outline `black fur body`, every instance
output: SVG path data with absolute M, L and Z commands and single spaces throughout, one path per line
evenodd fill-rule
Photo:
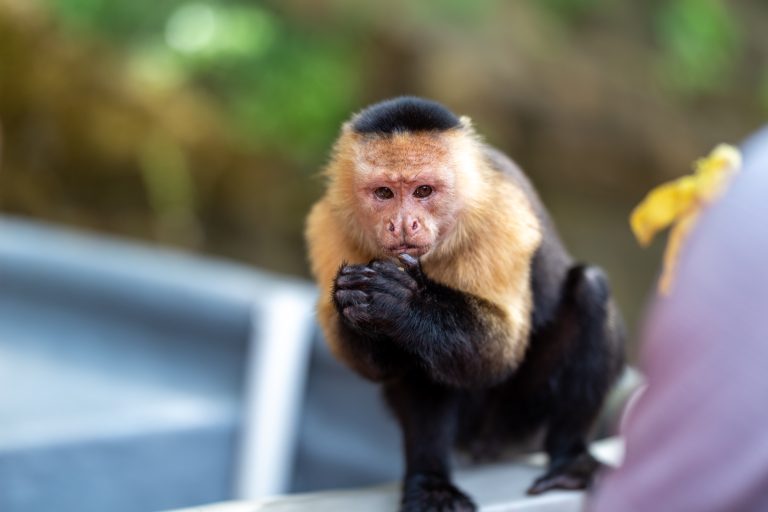
M 512 374 L 488 380 L 480 358 L 472 357 L 493 341 L 490 319 L 495 313 L 493 303 L 430 280 L 414 258 L 402 257 L 401 265 L 389 260 L 375 260 L 366 265 L 343 265 L 334 283 L 333 300 L 339 315 L 339 337 L 363 368 L 380 377 L 387 400 L 403 428 L 407 470 L 403 486 L 403 511 L 467 511 L 476 509 L 471 500 L 450 482 L 451 450 L 460 446 L 481 457 L 543 429 L 544 447 L 550 459 L 548 471 L 528 490 L 534 495 L 555 488 L 574 489 L 588 487 L 599 464 L 586 452 L 589 432 L 611 385 L 623 366 L 623 329 L 618 311 L 612 302 L 606 277 L 597 267 L 576 264 L 564 248 L 549 217 L 525 176 L 505 155 L 489 148 L 487 161 L 525 191 L 540 222 L 544 237 L 530 264 L 533 305 L 529 343 L 524 359 Z M 452 120 L 438 115 L 432 129 L 426 120 L 413 126 L 438 130 Z M 363 293 L 376 296 L 365 310 L 357 308 Z M 391 117 L 379 116 L 390 129 L 400 129 Z M 368 130 L 375 126 L 370 115 L 363 127 Z

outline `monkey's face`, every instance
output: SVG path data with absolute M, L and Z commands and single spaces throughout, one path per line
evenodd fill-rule
M 405 253 L 419 258 L 430 252 L 454 227 L 462 206 L 462 201 L 457 193 L 456 174 L 448 143 L 442 136 L 430 134 L 397 134 L 389 137 L 364 140 L 358 146 L 355 177 L 356 213 L 366 239 L 382 257 L 393 257 Z

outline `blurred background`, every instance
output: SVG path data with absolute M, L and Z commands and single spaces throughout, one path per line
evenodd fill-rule
M 437 99 L 459 114 L 471 116 L 480 134 L 518 161 L 534 181 L 575 257 L 605 267 L 633 335 L 658 271 L 663 240 L 646 251 L 637 247 L 626 224 L 630 210 L 652 186 L 690 171 L 691 163 L 720 142 L 738 143 L 764 122 L 768 109 L 768 4 L 760 0 L 657 0 L 642 2 L 599 0 L 478 1 L 226 0 L 0 0 L 0 211 L 14 219 L 28 219 L 201 255 L 249 274 L 253 268 L 307 279 L 308 273 L 302 234 L 304 217 L 323 189 L 318 175 L 342 121 L 371 102 L 406 93 Z M 29 254 L 58 251 L 54 235 L 38 231 L 29 241 Z M 243 379 L 222 368 L 232 379 L 231 390 L 240 387 Z M 111 253 L 117 263 L 125 252 L 118 247 Z
M 223 256 L 285 273 L 307 276 L 302 234 L 304 216 L 321 191 L 322 182 L 316 178 L 343 119 L 371 102 L 404 93 L 430 97 L 471 118 L 488 141 L 511 154 L 533 178 L 576 257 L 606 266 L 629 322 L 633 326 L 657 266 L 658 253 L 639 251 L 625 223 L 630 209 L 652 185 L 689 171 L 691 162 L 719 142 L 737 142 L 760 125 L 768 109 L 768 5 L 761 1 L 675 0 L 632 2 L 593 0 L 390 2 L 354 2 L 350 0 L 213 1 L 1 0 L 0 5 L 0 120 L 2 128 L 1 211 Z

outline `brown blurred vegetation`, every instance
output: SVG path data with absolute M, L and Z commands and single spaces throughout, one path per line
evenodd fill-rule
M 637 249 L 626 225 L 629 211 L 651 185 L 689 171 L 691 162 L 719 142 L 738 142 L 764 121 L 768 102 L 768 5 L 758 0 L 728 3 L 709 0 L 618 2 L 602 0 L 381 2 L 287 0 L 256 3 L 209 2 L 215 6 L 243 5 L 265 29 L 259 57 L 215 54 L 196 60 L 162 48 L 163 21 L 184 2 L 169 2 L 152 18 L 155 2 L 139 1 L 144 10 L 109 11 L 105 2 L 0 0 L 0 121 L 2 128 L 1 211 L 227 256 L 282 272 L 306 274 L 301 232 L 304 215 L 322 188 L 314 174 L 322 165 L 341 120 L 368 103 L 399 94 L 416 94 L 440 100 L 459 113 L 470 115 L 481 133 L 520 162 L 537 185 L 576 256 L 606 266 L 630 323 L 635 324 L 656 272 L 659 246 L 650 252 Z M 93 16 L 83 21 L 83 5 L 93 7 Z

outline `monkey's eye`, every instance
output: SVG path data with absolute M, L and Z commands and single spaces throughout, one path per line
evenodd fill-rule
M 377 198 L 384 200 L 390 199 L 394 197 L 394 194 L 392 190 L 386 187 L 380 187 L 376 189 L 375 188 L 374 193 Z
M 413 195 L 418 198 L 423 198 L 427 197 L 432 194 L 433 190 L 431 186 L 427 185 L 424 185 L 417 187 L 414 192 Z

